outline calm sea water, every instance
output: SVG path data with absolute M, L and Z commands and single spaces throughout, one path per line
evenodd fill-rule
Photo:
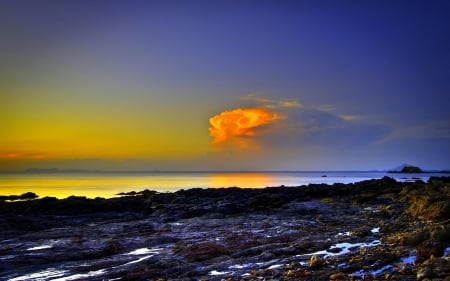
M 0 174 L 0 195 L 22 194 L 29 191 L 34 192 L 41 197 L 48 196 L 63 198 L 73 195 L 92 197 L 114 197 L 118 192 L 138 191 L 146 189 L 156 190 L 160 192 L 175 191 L 182 189 L 197 188 L 213 188 L 237 186 L 244 188 L 261 188 L 269 186 L 299 186 L 314 183 L 350 183 L 364 180 L 381 178 L 387 175 L 402 181 L 416 177 L 426 181 L 429 177 L 434 175 L 439 176 L 443 174 L 420 174 L 416 175 L 406 174 L 387 174 L 383 172 L 280 172 L 230 173 L 197 172 L 193 173 L 62 173 L 46 174 L 22 173 Z

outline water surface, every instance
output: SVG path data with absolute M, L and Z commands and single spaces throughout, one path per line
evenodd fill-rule
M 29 191 L 34 192 L 41 197 L 48 196 L 63 198 L 73 195 L 91 197 L 114 197 L 118 192 L 138 191 L 146 189 L 156 190 L 160 192 L 175 191 L 182 189 L 197 188 L 214 188 L 235 186 L 245 188 L 261 188 L 269 186 L 299 186 L 314 183 L 350 183 L 370 179 L 376 179 L 388 176 L 401 180 L 410 180 L 414 177 L 426 181 L 430 176 L 442 174 L 387 174 L 383 172 L 253 172 L 249 173 L 239 172 L 185 172 L 167 173 L 159 172 L 137 173 L 22 173 L 0 174 L 0 195 L 19 195 Z

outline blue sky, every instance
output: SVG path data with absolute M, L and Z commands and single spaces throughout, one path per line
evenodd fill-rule
M 44 167 L 105 169 L 228 170 L 314 170 L 389 169 L 404 162 L 432 169 L 450 168 L 450 114 L 448 109 L 450 88 L 450 3 L 446 1 L 1 1 L 0 6 L 0 80 L 0 168 L 4 170 Z M 247 145 L 214 145 L 208 130 L 210 117 L 237 108 L 262 108 L 285 117 L 255 129 L 252 136 L 235 136 L 233 141 Z

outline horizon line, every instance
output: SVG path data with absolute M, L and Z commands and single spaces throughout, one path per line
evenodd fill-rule
M 377 173 L 400 172 L 393 169 L 379 169 L 357 170 L 160 170 L 156 169 L 150 170 L 102 170 L 80 169 L 70 169 L 48 168 L 29 168 L 22 170 L 11 171 L 5 170 L 0 170 L 1 174 L 11 173 L 18 174 L 29 174 L 72 173 L 112 173 L 110 174 L 117 173 L 309 173 L 332 173 L 355 172 L 372 172 Z M 429 170 L 421 170 L 425 173 L 450 173 L 450 169 L 431 169 Z

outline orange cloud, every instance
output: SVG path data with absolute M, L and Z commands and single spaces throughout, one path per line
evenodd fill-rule
M 209 130 L 210 132 L 210 136 L 214 138 L 213 144 L 223 143 L 236 137 L 247 136 L 252 136 L 256 135 L 255 128 L 256 128 L 270 124 L 277 120 L 285 118 L 281 115 L 270 111 L 264 108 L 241 108 L 223 112 L 210 118 L 209 121 L 212 126 Z
M 40 159 L 45 158 L 48 156 L 46 154 L 40 153 L 29 153 L 11 152 L 0 153 L 0 159 Z

